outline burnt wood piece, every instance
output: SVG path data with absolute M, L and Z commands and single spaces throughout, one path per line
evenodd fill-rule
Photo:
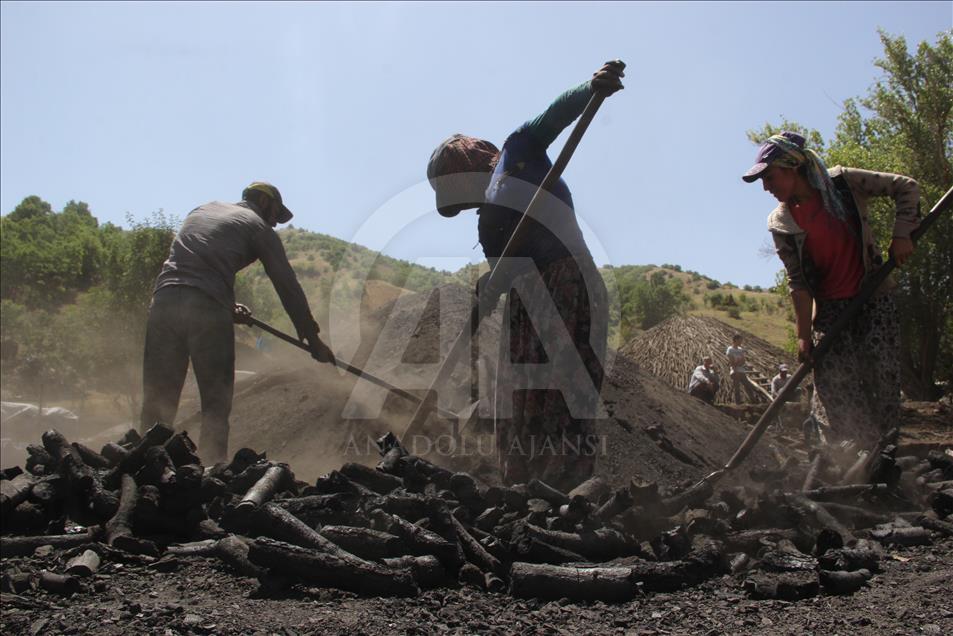
M 74 576 L 58 574 L 44 570 L 39 574 L 38 585 L 40 588 L 52 593 L 69 597 L 83 589 L 78 578 Z
M 391 448 L 385 452 L 377 467 L 378 471 L 399 477 L 402 477 L 407 464 L 400 461 L 402 457 L 406 457 L 407 453 L 402 447 L 398 445 Z
M 507 585 L 505 581 L 491 572 L 486 572 L 484 576 L 485 583 L 484 588 L 487 592 L 497 594 L 506 592 L 507 588 Z
M 68 479 L 70 489 L 88 500 L 92 510 L 100 519 L 107 519 L 114 513 L 118 503 L 116 497 L 105 489 L 98 475 L 88 466 L 83 461 L 79 454 L 58 431 L 52 429 L 43 433 L 42 438 L 43 446 L 58 464 L 59 471 Z
M 133 518 L 139 499 L 139 490 L 135 480 L 130 474 L 123 474 L 121 480 L 121 486 L 119 494 L 119 503 L 115 515 L 105 524 L 106 540 L 107 544 L 125 550 L 124 544 L 129 544 L 136 541 L 132 530 Z
M 56 461 L 43 446 L 35 444 L 31 444 L 27 446 L 28 457 L 25 464 L 27 472 L 34 474 L 47 474 L 55 469 L 56 465 Z M 39 471 L 38 467 L 42 467 L 42 471 Z
M 485 589 L 486 581 L 486 574 L 476 566 L 471 563 L 467 562 L 459 570 L 457 575 L 460 583 L 464 584 L 468 584 L 479 589 Z
M 85 533 L 60 535 L 18 536 L 0 536 L 0 557 L 5 558 L 32 555 L 36 548 L 49 545 L 58 550 L 66 549 L 96 542 L 99 538 L 100 532 L 98 526 Z
M 449 489 L 455 496 L 457 500 L 475 514 L 482 512 L 487 506 L 482 494 L 485 489 L 473 476 L 467 473 L 459 472 L 452 475 L 449 482 Z
M 932 516 L 921 515 L 917 520 L 920 526 L 941 534 L 948 537 L 953 536 L 953 523 L 933 518 Z
M 818 561 L 821 569 L 833 571 L 851 571 L 863 569 L 878 573 L 881 569 L 880 564 L 882 557 L 882 550 L 877 542 L 860 539 L 855 546 L 829 550 L 819 557 Z
M 55 474 L 38 478 L 35 482 L 30 492 L 30 500 L 39 504 L 49 510 L 55 503 L 60 502 L 66 495 L 67 481 L 60 475 Z
M 534 538 L 550 545 L 581 554 L 589 559 L 599 560 L 636 555 L 640 553 L 638 544 L 628 541 L 619 531 L 609 528 L 600 528 L 594 531 L 580 534 L 555 531 L 541 528 L 532 524 L 526 524 L 526 531 Z
M 24 473 L 23 469 L 18 466 L 14 466 L 4 469 L 0 469 L 0 480 L 11 480 Z
M 243 447 L 235 452 L 231 461 L 226 465 L 217 465 L 212 469 L 222 472 L 225 478 L 237 476 L 253 465 L 263 462 L 267 459 L 265 452 L 260 454 L 253 450 L 246 447 Z M 248 489 L 246 486 L 243 490 Z
M 381 524 L 385 531 L 397 536 L 401 539 L 413 555 L 419 556 L 430 555 L 436 556 L 445 567 L 452 568 L 458 567 L 464 560 L 459 544 L 448 541 L 439 535 L 418 525 L 412 523 L 398 516 L 387 513 L 381 510 L 376 510 L 371 513 L 372 519 Z
M 442 506 L 446 509 L 446 502 L 436 498 L 410 494 L 406 495 L 391 495 L 376 498 L 369 504 L 368 509 L 378 508 L 386 512 L 397 515 L 406 519 L 420 519 L 424 517 L 432 517 L 432 513 L 435 512 L 434 506 Z M 446 520 L 445 524 L 449 525 L 449 520 Z
M 87 466 L 96 469 L 106 469 L 111 468 L 111 464 L 108 459 L 93 450 L 82 444 L 77 442 L 72 442 L 71 446 L 76 450 L 80 457 Z
M 932 508 L 940 519 L 944 519 L 953 513 L 953 489 L 937 490 L 930 495 L 929 501 Z
M 409 455 L 401 459 L 401 463 L 408 463 L 429 482 L 434 484 L 439 489 L 444 489 L 449 487 L 451 477 L 454 473 L 417 456 Z
M 607 521 L 627 510 L 633 505 L 633 499 L 628 488 L 620 488 L 614 492 L 604 504 L 595 511 L 594 516 L 600 520 Z
M 176 472 L 174 464 L 163 446 L 156 445 L 149 448 L 145 451 L 142 468 L 137 472 L 137 481 L 144 485 L 149 484 L 164 488 L 176 484 Z
M 943 471 L 945 480 L 953 480 L 953 456 L 947 451 L 931 450 L 928 454 L 927 458 L 930 464 L 933 469 L 939 469 Z
M 807 471 L 801 490 L 804 491 L 808 491 L 814 488 L 823 459 L 823 455 L 821 453 L 817 453 L 812 460 Z
M 173 463 L 175 467 L 192 464 L 201 465 L 201 460 L 197 454 L 197 447 L 186 431 L 180 431 L 166 440 L 163 446 Z
M 330 524 L 341 524 L 352 523 L 361 516 L 356 510 L 361 499 L 353 494 L 343 493 L 325 495 L 317 495 L 279 500 L 274 503 L 311 526 Z
M 506 512 L 502 507 L 491 507 L 485 509 L 474 521 L 474 525 L 484 531 L 491 531 L 499 522 Z
M 825 487 L 802 491 L 801 495 L 812 500 L 822 502 L 847 500 L 851 501 L 855 500 L 858 496 L 868 494 L 880 494 L 888 492 L 888 485 L 884 483 L 876 484 L 859 484 L 853 485 Z
M 891 524 L 887 524 L 876 527 L 870 531 L 870 537 L 886 545 L 912 546 L 919 545 L 930 545 L 932 542 L 929 532 L 922 526 L 899 526 Z
M 215 556 L 218 540 L 214 539 L 207 539 L 200 541 L 169 545 L 166 549 L 166 554 L 181 557 L 188 557 L 192 556 L 205 557 Z
M 572 499 L 577 496 L 582 496 L 589 502 L 595 506 L 599 505 L 612 494 L 612 490 L 609 484 L 601 477 L 595 476 L 583 482 L 571 490 L 568 494 L 569 498 Z
M 229 535 L 216 542 L 214 553 L 225 564 L 243 576 L 256 578 L 266 573 L 263 568 L 249 560 L 250 547 L 248 541 L 235 535 Z
M 119 464 L 129 455 L 130 451 L 117 443 L 109 442 L 102 447 L 100 453 L 109 463 L 109 468 L 113 468 Z
M 0 516 L 0 528 L 4 533 L 27 534 L 35 534 L 42 533 L 51 521 L 44 508 L 30 501 L 24 501 L 7 514 Z
M 724 545 L 719 542 L 700 537 L 693 540 L 691 552 L 680 561 L 658 562 L 646 561 L 637 557 L 628 557 L 619 561 L 631 562 L 632 578 L 633 582 L 639 584 L 643 591 L 668 592 L 697 585 L 704 581 L 729 571 L 729 562 L 724 552 Z
M 381 495 L 386 495 L 403 485 L 402 481 L 399 477 L 379 471 L 373 468 L 352 462 L 344 464 L 339 471 L 351 480 L 360 484 Z
M 130 429 L 119 439 L 118 444 L 130 450 L 140 443 L 139 442 L 143 439 L 136 429 Z
M 751 598 L 759 600 L 773 599 L 789 601 L 795 601 L 813 597 L 819 593 L 819 582 L 815 572 L 789 572 L 777 574 L 757 573 L 751 575 L 745 580 L 743 585 L 744 589 Z
M 339 557 L 343 559 L 357 559 L 357 557 L 323 536 L 294 515 L 275 503 L 266 503 L 256 510 L 254 517 L 253 527 L 258 534 L 303 547 L 316 549 Z
M 375 560 L 391 557 L 403 556 L 408 553 L 408 549 L 398 537 L 388 533 L 361 527 L 343 526 L 334 526 L 330 525 L 323 527 L 320 531 L 320 535 L 346 551 L 360 558 Z
M 126 457 L 115 467 L 109 472 L 105 480 L 105 485 L 111 488 L 118 488 L 121 481 L 121 474 L 126 473 L 135 474 L 142 466 L 147 451 L 150 447 L 161 445 L 173 435 L 173 430 L 161 424 L 157 424 L 148 430 Z
M 807 548 L 810 543 L 809 551 L 813 550 L 822 531 L 828 531 L 840 537 L 840 545 L 833 545 L 833 547 L 840 547 L 854 541 L 852 532 L 819 504 L 798 494 L 788 493 L 783 496 L 784 501 L 796 518 L 796 527 L 799 532 L 802 548 Z
M 502 563 L 505 569 L 509 567 L 513 560 L 512 556 L 507 546 L 498 538 L 475 527 L 471 527 L 467 529 L 479 542 L 488 553 Z
M 790 540 L 781 540 L 776 548 L 767 550 L 761 553 L 759 557 L 761 569 L 771 572 L 816 571 L 819 562 L 813 557 L 800 552 Z
M 521 598 L 536 598 L 544 600 L 554 600 L 565 598 L 575 601 L 626 602 L 635 598 L 637 588 L 631 579 L 631 567 L 563 566 L 515 562 L 510 570 L 510 595 Z
M 511 549 L 516 555 L 520 561 L 532 563 L 541 563 L 556 564 L 585 562 L 586 558 L 580 554 L 564 548 L 551 545 L 534 536 L 528 529 L 528 524 L 522 523 L 517 526 L 512 535 L 510 542 Z
M 699 508 L 704 507 L 705 502 L 712 497 L 714 491 L 711 483 L 707 481 L 700 481 L 677 495 L 662 500 L 661 507 L 663 514 L 670 516 L 678 513 L 687 508 Z
M 261 461 L 247 467 L 241 472 L 229 478 L 229 471 L 225 471 L 221 474 L 220 478 L 227 483 L 227 487 L 228 491 L 237 495 L 243 495 L 261 479 L 268 469 L 275 465 L 273 462 Z
M 431 555 L 425 555 L 407 556 L 383 559 L 383 564 L 390 568 L 400 571 L 410 571 L 416 584 L 421 589 L 431 589 L 446 586 L 449 582 L 446 571 L 436 557 Z M 391 452 L 399 450 L 395 448 Z
M 581 495 L 576 495 L 571 497 L 569 504 L 565 504 L 559 507 L 559 516 L 571 523 L 577 523 L 581 522 L 589 516 L 593 508 L 591 502 Z
M 96 573 L 100 565 L 101 561 L 100 557 L 95 551 L 87 549 L 81 554 L 69 560 L 66 565 L 65 571 L 68 575 L 72 575 L 82 577 L 87 577 Z
M 253 563 L 273 573 L 299 579 L 311 585 L 341 589 L 364 595 L 406 597 L 417 596 L 419 590 L 409 570 L 390 568 L 386 566 L 370 563 L 358 566 L 333 555 L 265 538 L 258 538 L 250 544 L 249 557 Z
M 12 479 L 6 479 L 0 480 L 0 515 L 4 515 L 8 514 L 20 504 L 28 499 L 34 486 L 38 480 L 31 474 L 25 473 L 17 476 Z
M 316 481 L 314 486 L 308 488 L 304 495 L 346 493 L 362 496 L 375 496 L 377 493 L 363 485 L 353 481 L 337 470 L 333 470 L 326 476 L 319 477 Z
M 294 481 L 294 476 L 286 464 L 279 463 L 268 468 L 264 473 L 246 493 L 236 507 L 240 511 L 251 511 L 272 499 L 277 493 L 290 487 Z
M 754 554 L 767 543 L 775 543 L 780 539 L 797 540 L 798 532 L 792 529 L 768 528 L 770 529 L 759 529 L 747 530 L 730 533 L 721 538 L 725 545 L 727 550 L 731 552 L 743 552 L 749 554 Z
M 565 493 L 537 479 L 532 479 L 527 484 L 527 489 L 531 497 L 544 499 L 554 506 L 557 510 L 559 506 L 570 503 L 570 497 Z
M 860 589 L 872 576 L 871 572 L 866 569 L 862 569 L 851 571 L 831 571 L 823 569 L 819 571 L 819 580 L 826 593 L 835 595 L 852 594 Z
M 855 527 L 860 527 L 871 526 L 890 522 L 891 517 L 867 509 L 849 505 L 826 501 L 822 501 L 818 504 L 837 518 L 845 520 Z
M 489 553 L 486 549 L 455 517 L 451 517 L 451 522 L 459 542 L 467 559 L 485 572 L 493 572 L 502 577 L 506 577 L 506 572 L 502 563 L 495 557 Z
M 148 534 L 163 535 L 171 535 L 175 537 L 189 537 L 189 520 L 180 516 L 170 515 L 162 506 L 162 499 L 158 488 L 151 485 L 143 485 L 139 490 L 138 500 L 133 513 L 133 525 L 138 535 Z

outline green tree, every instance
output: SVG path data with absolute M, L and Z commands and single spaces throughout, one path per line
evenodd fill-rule
M 682 281 L 675 279 L 668 279 L 663 271 L 656 271 L 647 278 L 643 275 L 620 290 L 622 297 L 622 338 L 627 341 L 635 332 L 633 328 L 648 329 L 683 310 L 689 299 L 684 293 Z
M 949 31 L 940 33 L 935 44 L 921 42 L 912 54 L 903 37 L 894 37 L 880 31 L 885 56 L 874 63 L 884 74 L 873 83 L 865 97 L 847 100 L 830 144 L 826 146 L 818 132 L 785 120 L 780 126 L 765 125 L 761 130 L 748 132 L 749 138 L 757 142 L 782 129 L 795 130 L 807 134 L 809 143 L 820 152 L 829 166 L 842 165 L 910 175 L 920 183 L 922 208 L 927 211 L 953 184 L 953 40 Z M 953 219 L 948 212 L 921 239 L 913 258 L 896 274 L 902 333 L 902 363 L 905 393 L 914 398 L 933 399 L 936 380 L 953 381 Z M 884 250 L 890 242 L 894 213 L 889 200 L 874 200 L 870 209 L 872 224 Z
M 50 204 L 35 196 L 26 197 L 10 214 L 0 220 L 0 261 L 3 267 L 3 275 L 0 284 L 0 298 L 14 300 L 30 307 L 42 307 L 50 309 L 73 299 L 76 293 L 87 289 L 96 282 L 102 251 L 102 244 L 97 222 L 84 202 L 70 201 L 60 213 L 53 212 Z

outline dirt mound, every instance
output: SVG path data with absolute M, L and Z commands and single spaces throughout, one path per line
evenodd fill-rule
M 291 463 L 301 478 L 309 481 L 349 460 L 373 465 L 378 459 L 373 440 L 391 430 L 401 436 L 412 415 L 415 405 L 324 365 L 316 364 L 303 353 L 283 344 L 282 358 L 257 363 L 258 373 L 237 383 L 231 420 L 230 450 L 245 446 L 267 452 L 270 459 Z M 602 391 L 610 417 L 596 424 L 600 442 L 597 472 L 619 486 L 636 476 L 668 486 L 700 477 L 723 465 L 746 433 L 746 426 L 646 373 L 624 355 L 616 356 Z M 445 285 L 428 294 L 404 294 L 373 314 L 362 328 L 362 341 L 354 360 L 373 373 L 421 395 L 430 382 L 456 336 L 469 320 L 470 291 L 456 285 Z M 480 439 L 476 455 L 450 457 L 447 436 L 450 429 L 446 422 L 435 421 L 413 450 L 449 468 L 473 470 L 488 476 L 496 472 L 492 439 Z M 472 367 L 485 375 L 482 382 L 491 386 L 497 358 L 500 310 L 481 326 L 480 353 L 473 352 Z M 472 376 L 462 363 L 452 378 L 447 407 L 458 412 L 470 402 Z M 187 429 L 198 440 L 198 405 L 194 399 L 179 410 L 186 417 L 176 426 Z M 764 461 L 767 455 L 757 454 L 752 461 Z
M 638 336 L 622 347 L 621 352 L 638 362 L 645 369 L 671 386 L 686 391 L 691 373 L 705 355 L 711 355 L 723 382 L 716 396 L 716 402 L 728 402 L 732 401 L 731 384 L 728 378 L 729 366 L 724 352 L 731 345 L 733 334 L 740 333 L 744 338 L 743 346 L 747 352 L 748 367 L 753 370 L 748 376 L 765 390 L 770 392 L 770 379 L 775 375 L 780 364 L 793 364 L 794 360 L 778 348 L 752 334 L 742 331 L 711 317 L 683 316 L 674 316 Z M 769 401 L 766 396 L 761 396 L 765 402 Z

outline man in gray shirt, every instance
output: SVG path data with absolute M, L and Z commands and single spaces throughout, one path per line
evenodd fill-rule
M 210 202 L 190 212 L 172 243 L 170 254 L 157 278 L 147 326 L 143 368 L 144 393 L 140 427 L 144 430 L 158 423 L 172 426 L 190 360 L 201 398 L 202 422 L 199 449 L 206 462 L 217 462 L 227 459 L 228 419 L 231 409 L 234 375 L 234 321 L 241 318 L 234 296 L 235 274 L 256 260 L 260 260 L 296 330 L 299 339 L 306 341 L 314 359 L 334 363 L 334 355 L 318 336 L 319 329 L 274 227 L 291 219 L 293 214 L 284 205 L 277 187 L 256 181 L 246 188 L 239 203 Z
M 705 356 L 702 361 L 702 364 L 695 368 L 690 378 L 688 391 L 692 396 L 697 397 L 712 405 L 720 385 L 720 380 L 715 369 L 713 367 L 713 361 L 711 356 Z

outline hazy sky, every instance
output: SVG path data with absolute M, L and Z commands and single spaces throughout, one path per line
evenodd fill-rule
M 8 214 L 25 195 L 37 194 L 59 209 L 70 199 L 85 200 L 99 219 L 124 225 L 127 212 L 140 219 L 159 208 L 178 217 L 209 200 L 236 201 L 249 180 L 269 180 L 280 188 L 300 227 L 355 241 L 397 257 L 454 268 L 469 260 L 481 260 L 473 211 L 449 221 L 437 216 L 424 168 L 434 146 L 451 133 L 463 132 L 501 143 L 514 128 L 546 107 L 560 92 L 586 79 L 608 58 L 627 62 L 626 89 L 605 102 L 565 174 L 597 261 L 617 264 L 674 263 L 735 284 L 770 285 L 781 262 L 758 255 L 767 238 L 765 219 L 774 199 L 740 179 L 756 153 L 744 131 L 787 117 L 831 135 L 845 98 L 863 95 L 880 72 L 871 63 L 883 53 L 876 29 L 905 36 L 911 47 L 953 26 L 953 4 L 946 2 L 771 3 L 337 3 L 2 3 L 0 66 L 0 211 Z M 550 150 L 553 158 L 565 140 L 565 133 Z

